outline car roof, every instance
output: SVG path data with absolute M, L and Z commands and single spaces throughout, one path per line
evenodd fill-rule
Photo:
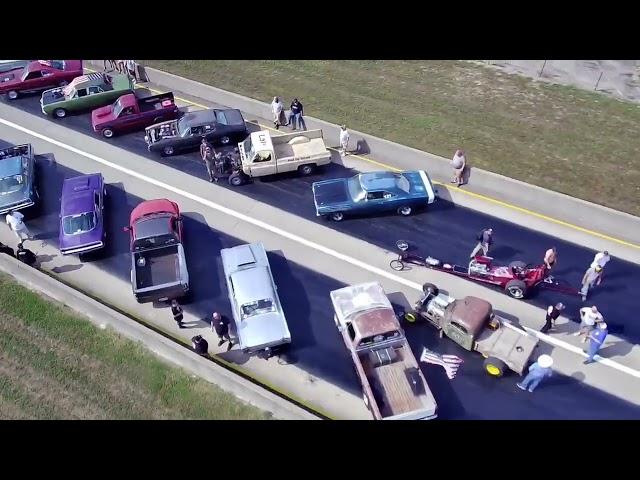
M 183 115 L 182 120 L 190 126 L 197 126 L 206 124 L 215 123 L 216 120 L 215 109 L 207 109 L 205 110 L 199 110 L 188 112 Z
M 235 297 L 240 306 L 249 302 L 265 299 L 271 299 L 274 303 L 276 302 L 275 295 L 270 274 L 267 266 L 261 265 L 256 265 L 256 267 L 235 272 L 231 274 Z
M 398 190 L 396 183 L 398 174 L 391 172 L 369 172 L 365 173 L 359 174 L 360 183 L 362 188 L 366 191 L 379 190 L 385 190 L 387 191 Z
M 17 156 L 15 157 L 11 157 L 0 159 L 0 179 L 8 176 L 15 175 L 22 173 L 22 156 Z
M 133 222 L 146 215 L 157 213 L 166 212 L 172 215 L 179 215 L 179 208 L 177 204 L 167 199 L 155 199 L 142 202 L 135 207 L 131 212 L 130 219 Z
M 74 89 L 81 89 L 86 88 L 90 86 L 102 85 L 107 84 L 111 84 L 111 81 L 107 82 L 105 79 L 108 75 L 98 72 L 80 76 L 73 79 L 65 89 L 65 93 Z

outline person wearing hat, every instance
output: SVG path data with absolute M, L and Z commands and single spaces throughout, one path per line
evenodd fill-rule
M 214 312 L 212 316 L 212 320 L 211 324 L 212 330 L 215 332 L 219 339 L 218 346 L 222 346 L 226 341 L 230 342 L 227 348 L 227 351 L 233 347 L 233 342 L 230 337 L 228 328 L 229 320 L 218 312 Z
M 553 360 L 551 356 L 544 354 L 539 356 L 536 362 L 529 367 L 529 372 L 523 381 L 517 383 L 517 387 L 523 390 L 528 390 L 529 392 L 533 392 L 544 378 L 551 376 L 552 372 L 551 368 L 553 364 Z
M 583 363 L 585 364 L 589 364 L 594 362 L 594 357 L 599 350 L 603 344 L 605 339 L 608 334 L 607 325 L 605 322 L 600 322 L 596 328 L 590 332 L 589 337 L 589 344 L 587 353 L 588 357 Z
M 586 271 L 583 277 L 580 292 L 583 301 L 586 301 L 587 295 L 590 289 L 597 285 L 600 285 L 603 268 L 599 264 L 594 266 L 590 266 Z
M 208 343 L 201 335 L 197 335 L 192 338 L 192 345 L 196 353 L 202 356 L 207 356 L 208 352 Z
M 561 312 L 565 307 L 563 303 L 559 302 L 554 306 L 549 306 L 547 310 L 546 319 L 545 324 L 540 331 L 542 333 L 546 333 L 555 326 L 555 323 Z

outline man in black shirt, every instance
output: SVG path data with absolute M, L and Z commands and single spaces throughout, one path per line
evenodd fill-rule
M 24 248 L 22 243 L 18 243 L 18 248 L 16 254 L 16 258 L 20 261 L 32 267 L 35 262 L 37 258 L 35 254 L 30 250 Z
M 202 356 L 207 356 L 208 352 L 208 343 L 201 335 L 197 335 L 192 338 L 192 344 L 194 349 L 196 353 Z
M 230 337 L 228 325 L 229 325 L 229 320 L 218 312 L 214 312 L 212 316 L 212 329 L 217 335 L 219 339 L 218 346 L 222 346 L 227 340 L 229 343 L 227 350 L 228 351 L 233 347 L 233 343 Z
M 296 123 L 301 130 L 306 130 L 306 125 L 303 118 L 303 106 L 296 97 L 290 105 L 290 112 L 291 110 L 289 124 L 292 124 L 292 129 L 296 131 Z
M 184 328 L 183 323 L 182 325 L 183 315 L 183 310 L 181 306 L 179 305 L 178 301 L 174 299 L 174 300 L 171 301 L 171 309 L 174 320 L 177 324 L 179 328 Z
M 13 249 L 6 245 L 1 242 L 0 243 L 0 253 L 3 253 L 8 255 L 12 257 L 14 257 L 14 253 Z
M 547 310 L 546 319 L 545 324 L 540 331 L 541 333 L 545 333 L 549 331 L 554 325 L 561 312 L 565 307 L 562 303 L 558 303 L 554 306 L 549 306 Z

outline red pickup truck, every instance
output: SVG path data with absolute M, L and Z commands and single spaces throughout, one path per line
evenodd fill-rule
M 82 60 L 37 60 L 30 62 L 22 68 L 18 68 L 7 71 L 0 74 L 0 94 L 6 94 L 10 100 L 16 99 L 21 92 L 34 92 L 53 88 L 66 85 L 75 78 L 83 75 L 83 67 Z
M 112 138 L 114 134 L 139 130 L 143 130 L 147 127 L 157 123 L 177 119 L 181 113 L 175 103 L 173 92 L 141 98 L 136 97 L 135 94 L 127 94 L 122 96 L 113 104 L 92 111 L 92 126 L 94 131 L 101 134 L 106 138 Z

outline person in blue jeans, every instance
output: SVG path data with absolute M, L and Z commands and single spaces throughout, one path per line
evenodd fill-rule
M 517 387 L 523 390 L 528 390 L 529 392 L 533 392 L 544 378 L 551 376 L 552 374 L 551 366 L 553 365 L 553 359 L 548 355 L 544 354 L 539 356 L 536 362 L 529 367 L 529 372 L 522 382 L 517 383 Z
M 591 331 L 588 338 L 589 338 L 588 356 L 587 360 L 582 363 L 586 364 L 594 363 L 594 357 L 601 347 L 605 339 L 608 334 L 607 325 L 605 322 L 599 322 L 597 328 Z
M 296 124 L 301 130 L 306 130 L 306 126 L 305 122 L 303 118 L 303 106 L 296 97 L 292 102 L 289 110 L 291 111 L 289 124 L 291 124 L 293 130 L 296 130 Z

